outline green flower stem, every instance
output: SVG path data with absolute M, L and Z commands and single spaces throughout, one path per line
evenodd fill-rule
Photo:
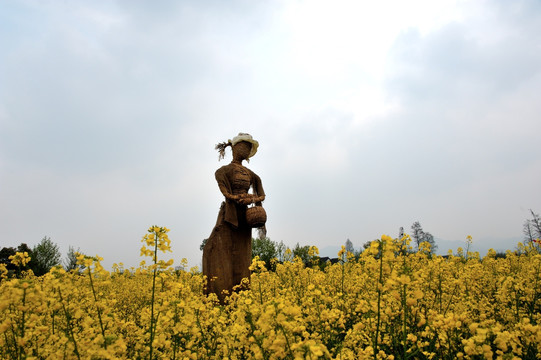
M 154 232 L 155 236 L 154 251 L 154 255 L 153 259 L 154 263 L 153 276 L 152 288 L 151 303 L 151 310 L 150 333 L 150 344 L 149 360 L 152 360 L 153 350 L 153 342 L 155 334 L 154 327 L 155 329 L 154 317 L 154 313 L 155 291 L 156 284 L 157 268 L 157 260 L 158 242 L 159 238 L 157 232 Z
M 107 341 L 105 335 L 105 331 L 102 319 L 102 316 L 100 307 L 99 307 L 96 293 L 92 277 L 91 269 L 92 268 L 88 267 L 88 273 L 91 287 L 98 315 L 99 322 L 101 331 L 103 338 L 104 344 L 104 348 L 107 348 Z
M 62 295 L 61 290 L 62 289 L 58 288 L 59 296 L 65 316 L 66 316 L 66 320 L 68 328 L 68 334 L 74 345 L 74 351 L 78 359 L 80 360 L 80 355 L 78 349 L 77 343 L 74 336 L 73 327 L 71 321 L 71 315 L 64 304 L 63 298 Z
M 383 240 L 379 240 L 379 252 L 380 256 L 379 277 L 377 284 L 377 318 L 375 338 L 374 345 L 374 359 L 377 359 L 378 347 L 378 340 L 380 328 L 381 318 L 381 297 L 383 282 L 383 259 L 384 255 L 383 250 Z

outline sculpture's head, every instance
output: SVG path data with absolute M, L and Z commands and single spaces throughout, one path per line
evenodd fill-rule
M 252 147 L 253 147 L 251 143 L 246 141 L 241 141 L 236 143 L 236 144 L 232 146 L 233 159 L 243 161 L 241 160 L 245 160 L 249 159 L 251 153 Z
M 219 158 L 221 159 L 225 157 L 225 148 L 231 145 L 233 153 L 233 157 L 242 160 L 247 160 L 254 155 L 257 151 L 259 145 L 257 141 L 250 135 L 246 133 L 240 133 L 231 140 L 216 145 L 216 149 L 219 150 L 220 155 Z

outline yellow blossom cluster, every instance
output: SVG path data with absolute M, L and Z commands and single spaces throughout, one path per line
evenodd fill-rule
M 43 277 L 3 278 L 0 284 L 0 359 L 368 359 L 537 359 L 541 351 L 541 256 L 530 247 L 521 247 L 519 252 L 508 252 L 504 258 L 491 251 L 482 259 L 477 254 L 441 256 L 432 255 L 428 249 L 414 253 L 409 248 L 409 238 L 393 239 L 384 235 L 357 258 L 343 249 L 337 264 L 305 264 L 298 258 L 276 265 L 275 271 L 268 271 L 259 259 L 253 259 L 251 279 L 246 279 L 241 290 L 232 293 L 225 305 L 220 305 L 216 295 L 203 295 L 204 277 L 195 269 L 185 270 L 186 260 L 181 261 L 182 270 L 173 270 L 171 261 L 159 263 L 157 254 L 171 249 L 166 228 L 152 227 L 143 239 L 144 254 L 152 257 L 152 264 L 126 270 L 121 263 L 108 272 L 101 266 L 99 257 L 78 256 L 80 270 L 68 272 L 56 267 Z
M 27 252 L 17 252 L 13 255 L 9 256 L 9 261 L 10 259 L 11 263 L 19 267 L 23 267 L 30 262 L 31 258 L 29 256 Z

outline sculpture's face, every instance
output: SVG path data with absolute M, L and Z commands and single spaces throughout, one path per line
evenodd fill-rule
M 245 141 L 241 141 L 233 146 L 233 156 L 242 160 L 246 160 L 249 157 L 252 145 L 251 143 Z

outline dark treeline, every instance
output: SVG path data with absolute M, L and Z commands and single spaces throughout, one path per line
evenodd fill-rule
M 68 271 L 76 268 L 76 251 L 70 246 L 64 262 L 62 264 L 62 257 L 58 245 L 53 242 L 50 237 L 45 236 L 38 244 L 31 248 L 26 244 L 22 243 L 16 247 L 3 247 L 0 251 L 0 264 L 4 264 L 10 275 L 18 276 L 23 271 L 31 270 L 35 276 L 40 276 L 46 274 L 54 266 L 62 265 Z M 27 253 L 30 258 L 29 262 L 22 266 L 17 266 L 13 264 L 10 258 L 17 253 Z

